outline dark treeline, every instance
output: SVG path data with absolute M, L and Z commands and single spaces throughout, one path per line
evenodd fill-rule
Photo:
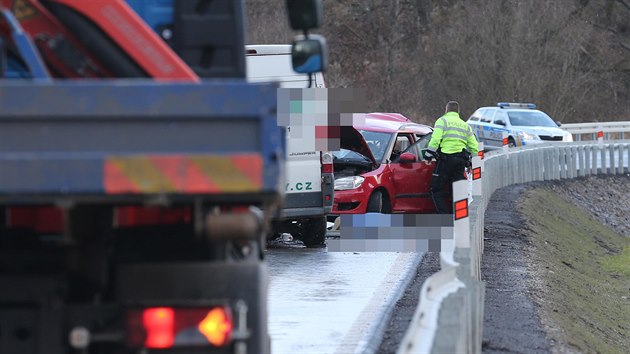
M 326 77 L 329 87 L 353 87 L 366 89 L 370 106 L 365 110 L 399 112 L 419 122 L 430 123 L 442 112 L 445 101 L 453 99 L 460 101 L 465 118 L 479 106 L 494 105 L 499 101 L 534 102 L 556 120 L 571 122 L 630 120 L 630 0 L 377 0 L 324 0 L 325 25 L 317 31 L 327 37 L 330 50 L 330 64 Z M 247 43 L 288 43 L 293 37 L 286 20 L 283 0 L 247 0 L 249 26 Z

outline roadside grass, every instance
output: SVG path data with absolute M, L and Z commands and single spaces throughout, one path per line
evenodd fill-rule
M 527 221 L 525 227 L 529 236 L 531 260 L 530 267 L 533 271 L 532 296 L 540 306 L 541 319 L 546 328 L 549 339 L 556 343 L 562 343 L 570 351 L 608 353 L 626 353 L 630 344 L 630 239 L 615 232 L 578 207 L 573 205 L 549 190 L 537 188 L 528 191 L 521 201 L 519 209 Z
M 606 270 L 611 272 L 615 272 L 630 277 L 630 247 L 626 246 L 620 254 L 613 256 L 605 257 L 603 260 L 603 265 Z

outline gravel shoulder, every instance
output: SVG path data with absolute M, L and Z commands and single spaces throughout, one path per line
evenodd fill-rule
M 483 352 L 488 353 L 536 353 L 540 352 L 567 353 L 625 353 L 630 346 L 630 264 L 621 256 L 630 249 L 628 233 L 630 222 L 630 178 L 626 176 L 593 177 L 557 182 L 535 183 L 510 187 L 497 191 L 490 202 L 486 215 L 485 249 L 482 262 L 482 277 L 486 282 L 486 301 Z M 619 268 L 609 267 L 615 261 Z
M 483 353 L 545 353 L 550 351 L 551 345 L 543 329 L 538 313 L 539 307 L 533 300 L 527 280 L 532 274 L 526 260 L 527 237 L 521 227 L 524 221 L 516 208 L 523 193 L 531 187 L 520 185 L 501 189 L 495 192 L 487 209 L 485 219 L 484 252 L 481 265 L 482 279 L 486 285 L 483 337 Z

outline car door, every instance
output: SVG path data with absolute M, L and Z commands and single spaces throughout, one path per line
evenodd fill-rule
M 420 151 L 420 146 L 414 135 L 410 133 L 398 133 L 389 165 L 392 177 L 391 184 L 391 191 L 393 195 L 392 211 L 398 213 L 421 213 L 431 212 L 433 206 L 429 192 L 429 187 L 431 176 L 435 163 L 427 164 Z M 404 152 L 408 152 L 414 155 L 416 159 L 414 163 L 404 163 L 399 161 L 400 155 Z M 424 144 L 425 149 L 429 140 L 425 139 Z
M 503 145 L 503 132 L 507 131 L 506 124 L 508 120 L 507 113 L 503 110 L 497 109 L 491 120 L 491 124 L 488 124 L 489 129 L 487 138 L 492 147 L 497 148 L 501 148 Z M 497 124 L 502 122 L 504 124 Z

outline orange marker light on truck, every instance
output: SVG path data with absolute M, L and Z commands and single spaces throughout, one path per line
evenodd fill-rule
M 455 220 L 457 220 L 468 217 L 468 199 L 462 199 L 464 200 L 456 201 L 454 207 L 455 211 L 454 216 Z
M 198 328 L 199 332 L 202 333 L 211 344 L 218 347 L 222 346 L 228 342 L 232 329 L 232 322 L 229 314 L 222 308 L 215 308 L 208 312 L 207 316 L 199 323 Z
M 146 331 L 145 347 L 148 348 L 160 349 L 172 347 L 174 342 L 174 330 L 175 316 L 173 308 L 161 307 L 159 308 L 149 308 L 143 311 L 143 325 Z

